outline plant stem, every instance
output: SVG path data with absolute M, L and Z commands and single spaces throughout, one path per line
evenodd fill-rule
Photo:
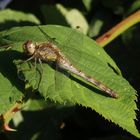
M 0 126 L 0 129 L 8 131 L 15 131 L 15 129 L 10 128 L 9 125 L 10 120 L 12 119 L 16 112 L 18 112 L 21 108 L 23 104 L 23 103 L 20 102 L 16 102 L 9 110 L 0 116 L 1 125 L 3 126 Z
M 8 123 L 16 112 L 18 112 L 21 108 L 23 104 L 23 103 L 18 102 L 14 104 L 8 111 L 3 114 L 3 116 L 5 123 Z
M 98 38 L 97 37 L 96 41 L 101 47 L 107 46 L 106 45 L 116 38 L 118 36 L 128 29 L 129 28 L 139 22 L 140 22 L 140 10 L 138 10 L 138 11 L 128 17 L 121 22 L 119 23 L 111 29 Z

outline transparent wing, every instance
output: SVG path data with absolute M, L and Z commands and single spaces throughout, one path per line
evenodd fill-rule
M 62 38 L 60 43 L 58 39 L 57 41 L 57 38 L 51 38 L 47 33 L 47 31 L 39 26 L 38 27 L 38 28 L 42 34 L 42 38 L 47 39 L 43 42 L 45 43 L 46 42 L 52 42 L 50 43 L 55 44 L 66 57 L 67 58 L 75 62 L 75 64 L 77 60 L 80 60 L 81 52 L 82 47 L 83 49 L 83 36 L 81 35 L 78 34 L 82 34 L 78 28 L 76 29 L 70 29 L 65 31 L 67 32 L 62 31 L 64 32 L 61 34 L 66 34 L 61 36 Z M 77 49 L 80 48 L 80 50 Z M 77 32 L 79 33 L 74 33 Z M 76 45 L 78 44 L 79 46 Z
M 66 91 L 64 92 L 72 91 L 71 82 L 72 82 L 70 78 L 71 74 L 69 70 L 69 72 L 66 70 L 67 71 L 60 69 L 59 65 L 55 73 L 55 87 L 56 91 L 60 92 L 63 91 L 63 92 Z M 66 37 L 64 41 L 63 43 L 62 41 L 63 48 L 61 53 L 65 55 L 66 55 L 67 60 L 68 59 L 74 55 L 75 57 L 73 58 L 77 57 L 77 60 L 80 61 L 80 51 L 78 51 L 74 48 L 77 47 L 72 45 L 73 43 L 73 41 L 77 41 L 74 35 L 74 30 L 70 32 L 69 33 Z M 80 40 L 81 48 L 82 46 L 83 40 L 81 36 L 79 39 Z M 68 53 L 68 58 L 67 56 L 66 53 L 67 55 Z M 73 64 L 72 61 L 71 63 Z M 63 93 L 62 95 L 64 95 Z
M 80 61 L 80 51 L 77 51 L 76 47 L 77 46 L 72 44 L 74 44 L 73 41 L 77 42 L 77 37 L 79 42 L 80 42 L 82 48 L 82 46 L 83 40 L 81 36 L 80 37 L 80 38 L 76 36 L 74 32 L 75 32 L 76 28 L 74 31 L 74 29 L 69 32 L 70 33 L 66 35 L 65 39 L 63 39 L 63 40 L 59 45 L 59 42 L 57 42 L 56 43 L 55 38 L 50 38 L 46 32 L 38 26 L 38 28 L 41 32 L 46 38 L 46 43 L 47 41 L 51 42 L 57 46 L 60 50 L 63 55 L 63 51 L 65 56 L 65 54 L 68 54 L 68 59 L 73 56 L 77 57 L 77 60 Z M 71 79 L 68 79 L 68 78 L 70 75 L 71 74 L 66 71 L 61 69 L 60 68 L 56 63 L 55 76 L 54 75 L 55 84 L 55 90 L 59 92 L 63 91 L 67 91 L 69 90 L 64 88 L 67 87 L 71 88 Z M 73 59 L 74 61 L 76 60 L 74 59 Z M 67 80 L 67 84 L 66 82 Z M 67 58 L 67 55 L 66 56 Z

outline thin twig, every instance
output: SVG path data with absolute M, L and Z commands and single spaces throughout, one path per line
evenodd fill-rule
M 98 38 L 97 37 L 96 42 L 102 47 L 106 46 L 106 45 L 116 38 L 118 36 L 128 29 L 129 28 L 134 25 L 138 23 L 139 21 L 140 23 L 140 10 L 138 10 L 138 11 L 128 17 L 119 23 L 108 31 Z

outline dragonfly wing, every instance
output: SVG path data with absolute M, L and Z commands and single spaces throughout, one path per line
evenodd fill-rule
M 73 82 L 70 77 L 71 75 L 71 73 L 66 70 L 61 69 L 61 67 L 57 66 L 56 65 L 55 80 L 55 90 L 60 93 L 58 94 L 64 96 L 60 98 L 62 98 L 66 100 L 68 98 L 63 97 L 65 96 L 64 92 L 69 94 L 69 98 L 71 99 L 72 97 L 72 93 L 71 91 L 73 90 L 72 83 Z M 70 48 L 72 41 L 71 43 L 71 39 L 76 41 L 75 35 L 74 37 L 73 34 L 75 33 L 71 32 L 70 32 L 68 36 L 70 38 L 66 38 L 64 42 L 63 41 L 63 46 L 67 46 L 63 48 L 66 52 L 73 53 L 74 56 L 76 54 L 78 57 L 77 59 L 80 60 L 80 53 L 75 51 L 75 54 L 71 51 L 71 46 Z M 81 41 L 81 45 L 82 43 L 82 38 L 80 39 Z M 67 45 L 68 43 L 69 45 L 69 46 Z
M 65 52 L 63 53 L 67 52 L 65 53 L 70 55 L 67 55 L 71 57 L 70 58 L 73 56 L 76 57 L 76 55 L 78 59 L 75 59 L 79 61 L 80 59 L 81 54 L 79 50 L 78 52 L 77 49 L 77 41 L 79 45 L 79 48 L 82 48 L 83 44 L 83 37 L 81 34 L 80 36 L 78 35 L 83 33 L 80 33 L 80 31 L 76 29 L 72 29 L 72 31 L 70 31 L 63 43 L 64 48 L 63 46 L 62 51 L 62 53 Z M 75 34 L 75 32 L 78 32 L 78 34 Z M 74 43 L 75 41 L 76 43 Z
M 55 90 L 58 96 L 59 96 L 59 100 L 62 101 L 62 102 L 67 100 L 68 98 L 66 97 L 69 97 L 70 100 L 72 95 L 71 92 L 71 80 L 66 77 L 70 76 L 66 73 L 61 71 L 57 68 L 55 72 Z

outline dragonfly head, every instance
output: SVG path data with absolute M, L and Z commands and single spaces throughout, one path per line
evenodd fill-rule
M 23 44 L 23 48 L 24 52 L 28 54 L 29 55 L 33 55 L 35 51 L 35 44 L 31 41 L 33 40 L 29 40 L 27 41 Z

